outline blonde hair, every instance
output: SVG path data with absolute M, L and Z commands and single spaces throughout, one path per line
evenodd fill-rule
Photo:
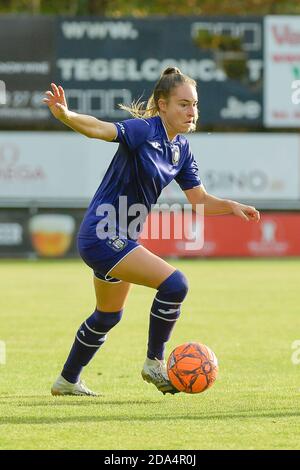
M 121 109 L 130 113 L 134 118 L 147 118 L 159 115 L 159 111 L 158 100 L 161 98 L 168 99 L 173 89 L 178 86 L 187 83 L 192 84 L 196 89 L 197 85 L 195 80 L 182 73 L 177 67 L 169 67 L 164 70 L 155 86 L 152 94 L 146 103 L 145 101 L 141 101 L 141 98 L 132 102 L 130 106 L 122 104 L 118 105 Z M 196 124 L 197 117 L 195 121 Z

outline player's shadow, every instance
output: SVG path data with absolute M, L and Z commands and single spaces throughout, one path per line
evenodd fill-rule
M 17 399 L 19 407 L 40 407 L 45 406 L 49 407 L 51 406 L 55 407 L 60 406 L 72 407 L 77 406 L 81 407 L 84 406 L 94 406 L 95 404 L 98 406 L 114 405 L 118 406 L 123 405 L 133 405 L 137 406 L 140 405 L 159 404 L 162 400 L 127 400 L 103 401 L 105 396 L 100 394 L 98 397 L 89 397 L 91 398 L 83 397 L 52 397 L 48 398 L 48 399 L 30 402 L 22 401 L 20 400 L 29 399 L 36 399 L 38 396 L 10 396 L 0 397 L 0 405 L 5 405 L 9 404 L 4 400 L 8 400 Z M 1 421 L 1 415 L 0 417 L 0 423 Z
M 120 416 L 104 416 L 103 414 L 98 416 L 83 416 L 61 417 L 57 416 L 49 417 L 24 416 L 20 417 L 15 416 L 11 417 L 0 417 L 0 424 L 49 424 L 72 423 L 86 423 L 117 422 L 128 421 L 133 422 L 172 421 L 173 424 L 182 421 L 216 420 L 220 421 L 241 418 L 248 420 L 255 419 L 296 417 L 300 415 L 300 411 L 296 411 L 292 411 L 249 414 L 244 412 L 239 412 L 224 414 L 200 414 L 191 416 L 187 415 L 170 416 L 154 414 L 148 417 L 142 416 L 135 416 L 131 414 Z M 107 404 L 111 404 L 108 401 Z

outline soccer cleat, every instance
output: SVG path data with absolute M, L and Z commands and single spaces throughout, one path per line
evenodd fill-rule
M 70 395 L 83 396 L 99 396 L 98 394 L 88 389 L 84 382 L 80 380 L 76 383 L 70 383 L 60 375 L 57 379 L 53 385 L 51 389 L 51 394 L 54 396 Z
M 157 388 L 160 391 L 164 394 L 168 393 L 172 394 L 179 393 L 179 391 L 173 387 L 168 377 L 167 372 L 165 361 L 156 359 L 154 360 L 147 358 L 145 362 L 141 373 L 142 377 L 145 381 L 149 383 L 153 383 Z

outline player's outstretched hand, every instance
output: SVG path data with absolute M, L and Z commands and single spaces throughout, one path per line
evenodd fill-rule
M 45 93 L 46 97 L 42 99 L 44 103 L 47 104 L 54 117 L 60 120 L 66 119 L 68 114 L 68 108 L 63 88 L 60 86 L 57 87 L 53 82 L 51 85 L 52 91 L 46 91 Z
M 258 210 L 256 210 L 254 206 L 249 206 L 235 202 L 234 202 L 232 206 L 232 212 L 233 214 L 242 218 L 247 221 L 254 221 L 259 222 L 260 218 L 260 214 Z

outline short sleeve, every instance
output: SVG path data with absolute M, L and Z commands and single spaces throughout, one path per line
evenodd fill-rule
M 140 118 L 130 119 L 118 122 L 115 123 L 117 130 L 117 135 L 114 141 L 121 143 L 126 144 L 131 151 L 139 147 L 142 143 L 146 141 L 150 133 L 151 129 L 150 124 L 147 120 Z
M 175 178 L 176 181 L 179 185 L 182 190 L 187 190 L 201 185 L 201 179 L 200 181 L 198 166 L 194 156 L 191 151 L 189 146 L 187 142 L 186 147 L 186 155 L 185 160 L 181 169 Z

